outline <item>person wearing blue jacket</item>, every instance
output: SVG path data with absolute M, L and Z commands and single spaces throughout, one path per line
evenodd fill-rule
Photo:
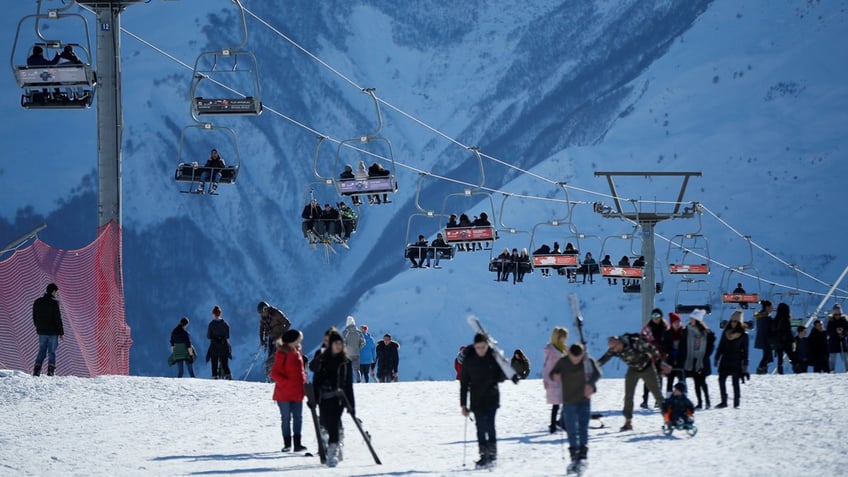
M 369 381 L 369 375 L 374 377 L 374 369 L 376 362 L 376 343 L 372 336 L 369 334 L 367 325 L 361 325 L 361 330 L 366 344 L 360 349 L 360 371 L 363 379 L 367 384 Z

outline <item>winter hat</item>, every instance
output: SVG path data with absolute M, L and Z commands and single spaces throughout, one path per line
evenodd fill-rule
M 346 326 L 354 326 L 356 325 L 355 320 L 353 316 L 347 316 L 346 322 Z
M 289 344 L 293 343 L 302 337 L 302 333 L 296 329 L 290 329 L 283 333 L 282 338 L 283 343 Z
M 736 321 L 741 323 L 743 320 L 743 312 L 740 310 L 736 310 L 731 316 L 730 321 Z
M 46 288 L 46 292 L 49 294 L 55 292 L 53 291 L 58 291 L 58 286 L 54 283 L 49 283 Z
M 188 324 L 189 322 L 188 318 L 186 317 L 182 317 L 179 322 L 180 326 L 184 326 Z
M 703 321 L 706 314 L 706 311 L 702 309 L 695 309 L 690 313 L 689 317 L 694 319 L 698 321 Z M 740 320 L 741 322 L 741 317 Z
M 361 331 L 367 332 L 369 328 L 368 327 L 368 326 L 363 324 L 360 328 L 363 330 Z
M 328 339 L 328 345 L 331 346 L 333 342 L 338 341 L 344 342 L 342 337 L 338 332 L 334 331 L 329 334 Z
M 682 382 L 679 382 L 674 385 L 674 389 L 679 391 L 684 394 L 687 392 L 687 387 L 685 383 L 681 381 Z
M 677 313 L 673 312 L 669 312 L 669 319 L 671 324 L 673 324 L 676 322 L 680 323 L 681 319 L 681 318 Z
M 841 314 L 842 312 L 841 304 L 835 303 L 832 309 L 832 313 L 837 313 Z
M 481 333 L 476 333 L 473 340 L 473 343 L 488 342 L 488 340 L 487 336 Z

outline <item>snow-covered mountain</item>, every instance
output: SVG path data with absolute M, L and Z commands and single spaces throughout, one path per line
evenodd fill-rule
M 591 202 L 610 200 L 592 192 L 608 193 L 607 184 L 593 172 L 616 170 L 703 171 L 689 186 L 685 200 L 695 201 L 779 257 L 830 283 L 846 263 L 837 232 L 845 230 L 838 210 L 841 176 L 845 171 L 846 52 L 833 46 L 844 43 L 848 16 L 841 2 L 620 1 L 528 2 L 506 9 L 489 2 L 398 4 L 394 2 L 288 2 L 284 8 L 265 2 L 244 0 L 244 6 L 338 70 L 359 87 L 375 87 L 378 96 L 464 144 L 537 175 L 573 186 L 574 222 L 580 232 L 604 237 L 631 231 L 627 224 L 595 215 Z M 323 203 L 337 200 L 333 190 L 315 184 L 312 158 L 316 135 L 268 111 L 258 118 L 214 121 L 237 131 L 241 158 L 239 182 L 213 199 L 178 193 L 172 177 L 181 129 L 190 122 L 187 101 L 190 72 L 131 37 L 124 34 L 124 272 L 128 321 L 133 330 L 132 373 L 164 374 L 167 334 L 182 314 L 194 318 L 190 330 L 200 338 L 211 306 L 219 303 L 234 330 L 236 369 L 246 369 L 255 350 L 256 302 L 266 299 L 284 309 L 314 345 L 327 325 L 342 325 L 348 313 L 369 324 L 375 336 L 389 331 L 402 345 L 401 379 L 448 378 L 456 348 L 470 339 L 464 316 L 475 312 L 507 348 L 522 347 L 534 358 L 554 324 L 571 324 L 564 295 L 576 290 L 583 300 L 592 348 L 604 345 L 600 337 L 638 327 L 638 298 L 602 283 L 580 286 L 532 275 L 520 286 L 494 282 L 486 269 L 489 253 L 461 254 L 441 270 L 408 270 L 401 253 L 408 234 L 434 234 L 439 221 L 414 220 L 417 169 L 474 183 L 479 175 L 474 155 L 385 105 L 383 134 L 393 142 L 400 188 L 391 205 L 364 207 L 351 250 L 325 260 L 301 241 L 299 213 L 311 188 Z M 49 224 L 41 238 L 68 249 L 90 242 L 96 225 L 94 111 L 49 113 L 20 110 L 11 74 L 0 79 L 7 98 L 0 123 L 11 139 L 7 155 L 0 173 L 0 240 L 16 236 L 44 219 Z M 249 47 L 259 58 L 264 104 L 336 140 L 372 130 L 376 120 L 367 96 L 249 16 Z M 133 6 L 124 13 L 122 26 L 191 65 L 198 52 L 235 43 L 240 33 L 231 3 L 184 0 Z M 535 224 L 566 215 L 562 203 L 512 198 L 500 213 L 501 194 L 494 194 L 495 212 L 507 225 L 529 232 Z M 562 199 L 557 186 L 486 159 L 486 185 L 508 193 Z M 750 261 L 747 243 L 707 213 L 700 230 L 710 239 L 711 258 L 732 267 Z M 484 202 L 444 198 L 462 186 L 428 178 L 420 194 L 421 206 L 438 211 L 478 213 L 491 207 Z M 617 183 L 622 197 L 674 201 L 678 182 L 636 179 Z M 795 286 L 795 273 L 758 251 L 753 259 L 762 278 Z M 7 6 L 3 31 L 14 31 L 16 19 L 34 10 L 34 1 Z M 660 224 L 657 231 L 668 237 L 700 228 L 696 220 Z M 528 234 L 502 235 L 495 248 L 530 248 Z M 668 275 L 657 305 L 670 310 L 675 302 L 676 280 Z M 320 149 L 319 172 L 334 175 L 335 146 Z M 723 286 L 720 267 L 711 276 L 716 325 L 721 315 L 716 297 Z M 792 299 L 796 315 L 812 309 L 815 299 L 806 293 Z M 566 232 L 541 229 L 534 242 L 566 241 Z M 821 293 L 826 287 L 800 275 L 800 288 Z M 211 145 L 192 143 L 184 154 L 204 157 Z M 747 286 L 772 295 L 771 287 L 748 278 Z M 598 255 L 600 244 L 585 238 L 581 247 Z M 618 244 L 610 254 L 626 254 L 630 244 Z M 658 256 L 664 260 L 667 245 L 658 239 Z M 345 152 L 345 163 L 359 158 Z

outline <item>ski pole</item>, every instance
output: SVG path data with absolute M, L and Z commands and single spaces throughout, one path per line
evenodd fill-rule
M 467 466 L 466 465 L 467 440 L 467 430 L 469 418 L 469 416 L 465 416 L 467 417 L 464 420 L 464 425 L 463 448 L 463 467 Z
M 260 345 L 254 357 L 243 378 L 243 380 L 247 380 L 251 371 L 255 364 L 262 351 L 262 345 Z

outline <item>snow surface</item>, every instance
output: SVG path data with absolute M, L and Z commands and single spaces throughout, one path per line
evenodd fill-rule
M 192 475 L 403 476 L 463 475 L 472 470 L 476 446 L 473 423 L 469 423 L 466 437 L 458 402 L 458 382 L 444 381 L 354 385 L 358 412 L 384 465 L 376 466 L 347 415 L 342 418 L 346 427 L 344 459 L 335 470 L 322 467 L 317 459 L 282 452 L 278 409 L 271 399 L 273 384 L 232 381 L 106 376 L 90 379 L 70 377 L 34 378 L 18 371 L 0 371 L 0 406 L 5 424 L 0 439 L 0 474 L 17 476 Z M 844 476 L 844 443 L 848 421 L 842 398 L 848 390 L 846 375 L 812 375 L 758 376 L 743 386 L 741 409 L 707 410 L 695 414 L 699 432 L 693 439 L 683 435 L 662 436 L 658 411 L 636 410 L 633 432 L 619 433 L 623 379 L 603 379 L 593 403 L 593 411 L 606 414 L 604 429 L 590 431 L 588 475 L 647 475 L 658 471 L 689 476 Z M 547 433 L 549 410 L 540 379 L 501 384 L 501 407 L 497 416 L 499 467 L 482 475 L 545 476 L 565 475 L 563 436 Z M 312 423 L 304 406 L 304 443 L 313 453 L 316 449 Z M 708 382 L 716 405 L 718 388 L 714 376 Z

